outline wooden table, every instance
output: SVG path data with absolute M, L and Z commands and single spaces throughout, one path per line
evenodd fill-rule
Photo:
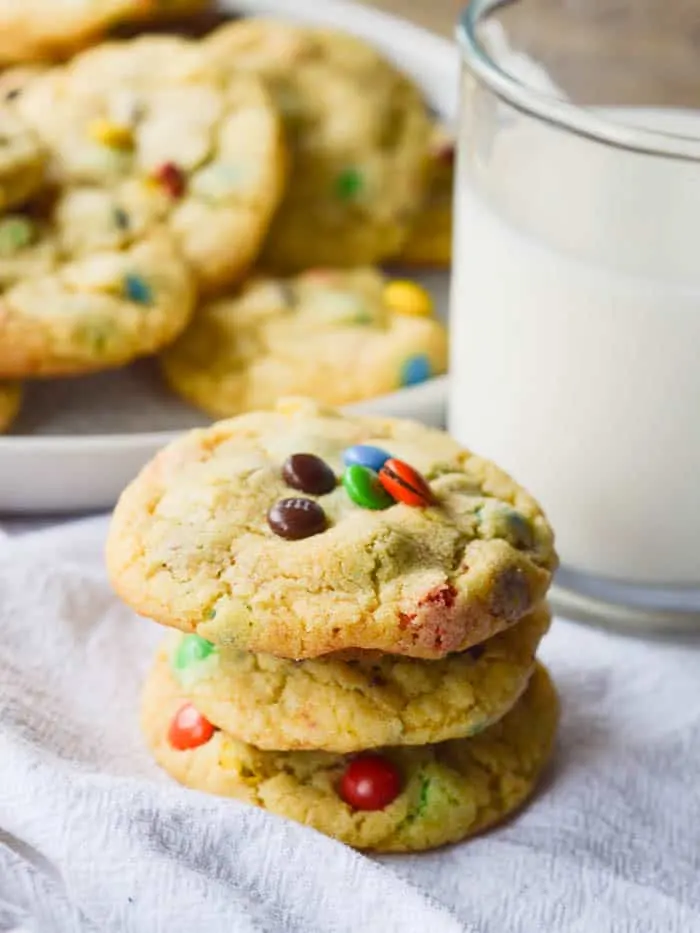
M 620 104 L 654 106 L 668 105 L 700 108 L 700 0 L 521 0 L 508 9 L 508 23 L 517 39 L 517 46 L 545 64 L 552 75 L 576 102 L 586 104 Z M 368 4 L 410 19 L 429 29 L 447 36 L 453 35 L 456 21 L 467 0 L 364 0 Z
M 460 11 L 466 3 L 461 0 L 364 0 L 369 4 L 394 14 L 403 16 L 427 28 L 444 35 L 452 35 Z

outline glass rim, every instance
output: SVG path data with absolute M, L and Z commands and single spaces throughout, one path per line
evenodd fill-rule
M 502 100 L 521 112 L 531 115 L 545 122 L 606 145 L 645 154 L 690 161 L 700 161 L 700 138 L 671 133 L 665 131 L 636 128 L 606 118 L 590 108 L 579 106 L 566 99 L 558 98 L 523 83 L 503 69 L 491 56 L 477 36 L 478 26 L 499 7 L 508 5 L 518 0 L 471 0 L 460 16 L 457 28 L 457 36 L 463 62 L 474 76 Z

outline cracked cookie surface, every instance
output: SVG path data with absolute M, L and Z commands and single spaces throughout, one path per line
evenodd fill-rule
M 167 737 L 171 721 L 185 699 L 163 659 L 159 661 L 147 680 L 143 696 L 142 725 L 146 740 L 158 763 L 176 780 L 195 789 L 237 798 L 313 828 L 356 848 L 389 852 L 425 850 L 472 836 L 503 820 L 520 807 L 531 794 L 551 754 L 558 720 L 558 702 L 555 689 L 544 667 L 539 664 L 524 695 L 504 718 L 480 735 L 422 747 L 391 747 L 379 752 L 400 774 L 400 794 L 382 810 L 360 811 L 343 802 L 337 788 L 350 757 L 326 752 L 265 752 L 217 730 L 205 744 L 183 751 L 172 748 Z
M 110 27 L 125 20 L 147 20 L 193 12 L 208 6 L 208 0 L 0 0 L 0 65 L 66 56 L 94 39 Z
M 254 19 L 224 25 L 205 41 L 205 54 L 225 68 L 244 71 L 262 78 L 281 112 L 290 149 L 290 184 L 273 222 L 263 255 L 264 264 L 278 272 L 295 272 L 315 266 L 352 266 L 375 263 L 398 252 L 425 191 L 430 122 L 419 90 L 375 49 L 353 36 L 326 29 L 304 27 L 276 21 Z
M 57 216 L 61 236 L 76 256 L 99 249 L 123 249 L 164 225 L 193 269 L 201 291 L 213 292 L 239 279 L 253 262 L 282 193 L 286 164 L 280 120 L 261 82 L 249 74 L 225 73 L 206 62 L 197 44 L 177 37 L 150 36 L 118 43 L 107 43 L 76 57 L 68 64 L 39 74 L 26 84 L 14 104 L 19 115 L 34 128 L 49 151 L 49 177 L 65 191 Z
M 246 284 L 239 294 L 203 304 L 182 337 L 160 357 L 162 368 L 169 385 L 187 400 L 220 417 L 273 406 L 278 397 L 304 394 L 329 404 L 342 405 L 399 390 L 418 366 L 424 367 L 417 375 L 426 379 L 445 372 L 447 361 L 447 336 L 443 324 L 431 317 L 394 312 L 385 299 L 388 279 L 370 268 L 350 271 L 320 270 L 289 279 L 259 279 Z
M 280 750 L 315 749 L 344 753 L 387 745 L 422 745 L 477 734 L 499 719 L 512 707 L 525 689 L 535 665 L 535 652 L 550 623 L 550 613 L 544 606 L 509 629 L 467 651 L 433 662 L 392 655 L 370 653 L 295 662 L 270 656 L 216 648 L 196 635 L 171 634 L 161 650 L 177 682 L 197 709 L 216 726 L 236 738 L 260 748 Z
M 346 416 L 305 399 L 282 400 L 275 411 L 243 415 L 185 435 L 161 451 L 123 493 L 113 517 L 106 549 L 112 585 L 137 612 L 224 646 L 294 658 L 312 657 L 353 647 L 426 658 L 439 658 L 482 641 L 523 617 L 543 600 L 556 564 L 552 532 L 536 501 L 495 465 L 469 452 L 443 432 L 406 420 Z M 421 508 L 389 500 L 379 511 L 359 506 L 337 478 L 328 494 L 304 496 L 306 514 L 323 515 L 324 530 L 299 540 L 284 540 L 268 524 L 268 511 L 295 493 L 283 476 L 283 463 L 299 452 L 315 454 L 340 478 L 345 450 L 359 444 L 375 445 L 423 473 L 434 503 Z

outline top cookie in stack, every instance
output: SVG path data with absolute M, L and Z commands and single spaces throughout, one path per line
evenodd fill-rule
M 305 400 L 281 402 L 275 412 L 251 413 L 190 434 L 164 450 L 124 493 L 114 515 L 108 548 L 109 567 L 116 590 L 135 610 L 160 622 L 197 633 L 214 643 L 293 658 L 307 658 L 345 649 L 372 649 L 424 658 L 439 658 L 482 641 L 526 615 L 544 598 L 556 561 L 551 530 L 536 502 L 496 466 L 464 450 L 446 434 L 413 422 L 344 416 Z

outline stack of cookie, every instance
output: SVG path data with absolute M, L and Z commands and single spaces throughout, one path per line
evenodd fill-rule
M 412 422 L 344 416 L 306 399 L 289 399 L 270 412 L 243 415 L 191 433 L 163 450 L 123 494 L 114 515 L 106 553 L 115 590 L 138 612 L 178 631 L 167 637 L 144 687 L 143 732 L 158 762 L 182 784 L 247 801 L 320 830 L 358 848 L 385 851 L 421 850 L 467 837 L 503 819 L 527 799 L 550 755 L 558 717 L 557 694 L 534 653 L 551 620 L 544 600 L 556 562 L 551 530 L 536 502 L 496 466 L 462 449 L 446 434 Z
M 266 20 L 228 22 L 201 40 L 160 34 L 102 43 L 79 52 L 68 63 L 9 69 L 0 75 L 0 213 L 0 381 L 52 378 L 124 366 L 138 358 L 160 353 L 166 382 L 185 399 L 218 416 L 271 406 L 280 395 L 304 393 L 336 405 L 357 401 L 418 383 L 446 370 L 447 340 L 427 294 L 415 281 L 389 280 L 373 266 L 402 256 L 413 265 L 448 259 L 451 146 L 435 130 L 426 106 L 414 84 L 368 44 L 341 33 Z M 111 4 L 72 3 L 70 16 L 41 16 L 40 2 L 7 12 L 0 2 L 0 63 L 70 53 L 124 14 L 155 15 L 154 4 L 122 0 Z M 202 0 L 179 0 L 174 9 L 200 9 Z

